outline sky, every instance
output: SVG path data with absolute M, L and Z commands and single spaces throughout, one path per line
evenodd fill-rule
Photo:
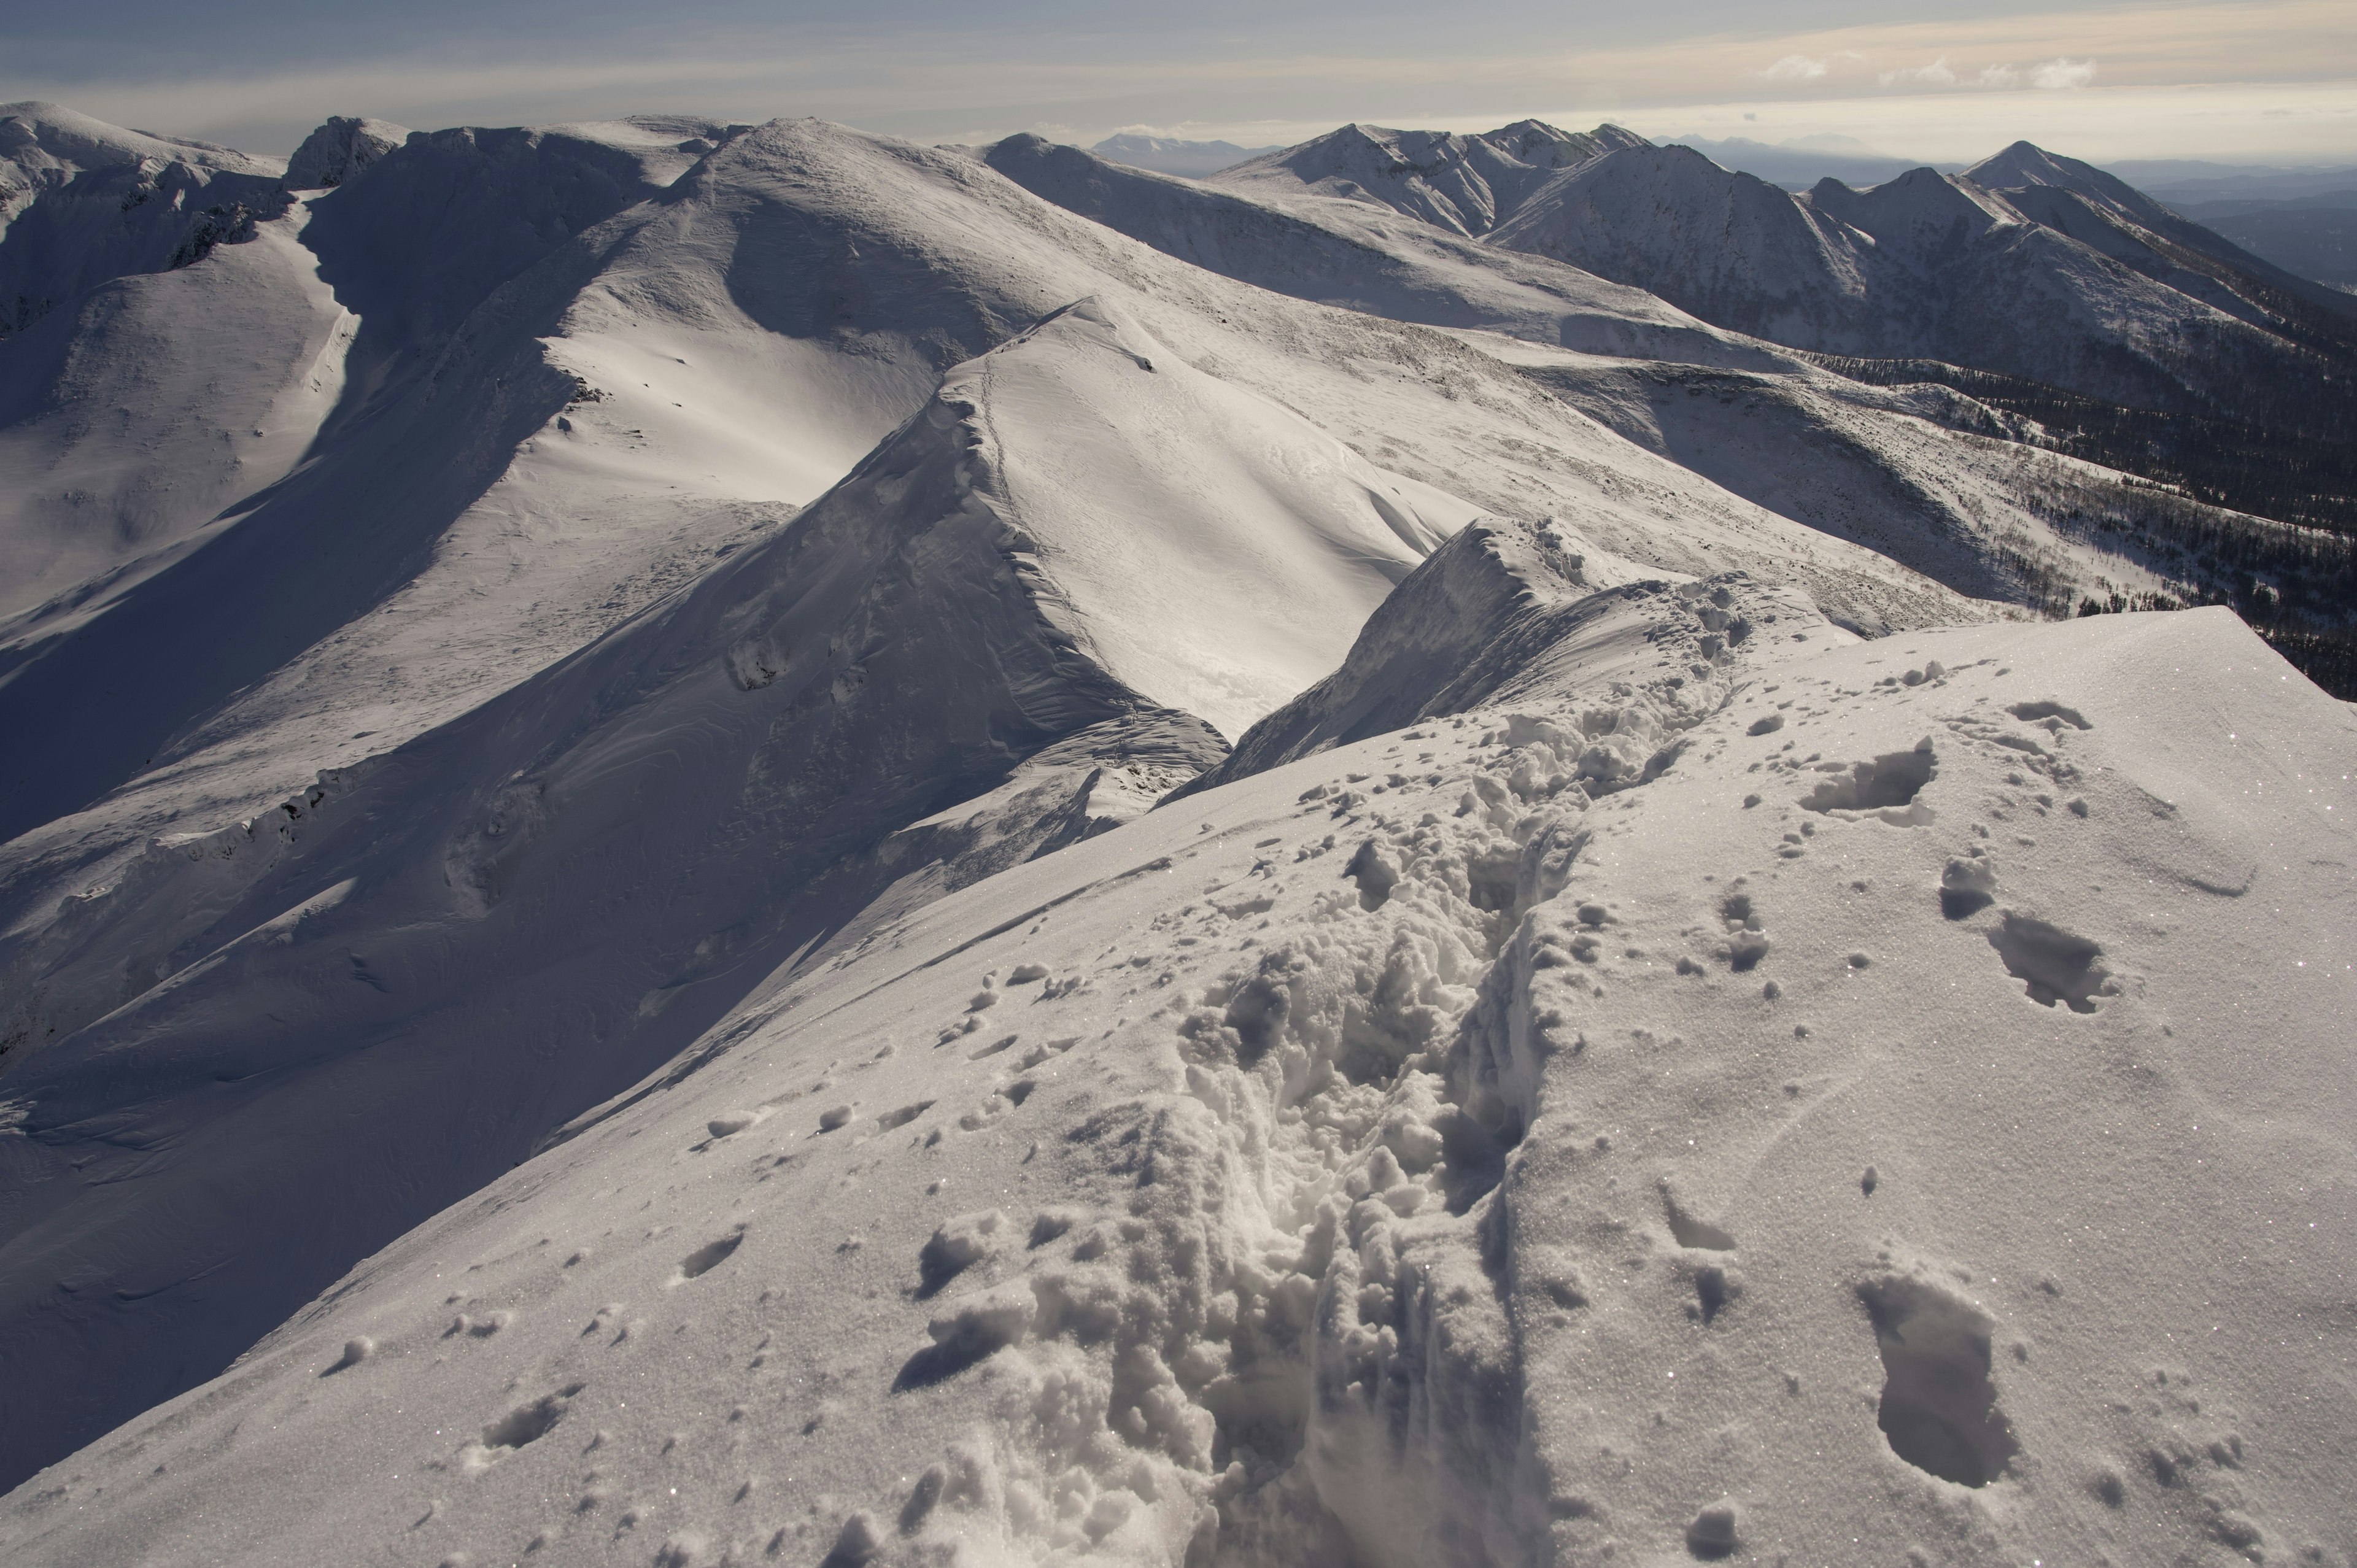
M 727 0 L 666 8 L 619 0 L 211 0 L 199 15 L 182 0 L 111 0 L 102 7 L 0 0 L 0 102 L 42 98 L 136 128 L 284 154 L 328 113 L 370 114 L 414 127 L 549 123 L 667 111 L 747 121 L 810 113 L 919 141 L 980 143 L 1024 129 L 1084 145 L 1120 129 L 1260 145 L 1294 142 L 1346 122 L 1476 131 L 1530 115 L 1577 129 L 1609 119 L 1652 137 L 1849 138 L 1901 156 L 1968 162 L 2020 137 L 2093 161 L 2183 157 L 2283 165 L 2357 163 L 2357 0 L 2273 0 L 1964 5 L 1955 0 L 1720 0 L 1633 5 L 1623 0 L 1489 0 L 1478 6 L 1418 0 L 1205 0 L 1182 5 L 1086 0 Z

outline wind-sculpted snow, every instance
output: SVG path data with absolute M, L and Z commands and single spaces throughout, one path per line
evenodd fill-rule
M 566 1118 L 678 1052 L 774 968 L 894 911 L 1131 816 L 1225 749 L 1195 712 L 1244 723 L 1338 659 L 1361 618 L 1460 515 L 1445 496 L 1368 466 L 1297 417 L 1200 375 L 1093 302 L 1082 302 L 965 369 L 834 493 L 681 596 L 492 704 L 234 832 L 155 846 L 111 887 L 72 901 L 6 953 L 19 1131 L 39 1153 L 0 1201 L 10 1263 L 0 1369 L 60 1412 L 45 1429 L 11 1428 L 8 1455 L 19 1466 L 168 1393 L 192 1361 L 224 1360 L 325 1282 L 342 1237 L 384 1240 L 501 1170 Z M 367 1129 L 341 1129 L 332 1147 L 255 1138 L 253 1126 L 336 1122 L 356 1096 L 372 1106 Z M 1171 595 L 1197 606 L 1192 627 L 1160 640 L 1136 635 Z M 1147 453 L 1115 434 L 1144 422 L 1168 438 Z M 115 1277 L 103 1302 L 58 1282 Z M 119 1167 L 110 1147 L 171 1144 Z M 138 1095 L 122 1099 L 115 1073 L 136 1059 Z M 234 1294 L 201 1288 L 216 1270 L 240 1280 Z M 95 1354 L 113 1369 L 99 1380 L 74 1368 Z
M 1738 679 L 1646 782 L 1596 793 L 1581 768 L 1600 698 L 1531 683 L 1512 701 L 1358 740 L 1194 796 L 935 902 L 748 1002 L 688 1059 L 357 1270 L 220 1380 L 139 1420 L 10 1497 L 0 1540 L 31 1562 L 233 1552 L 243 1561 L 819 1561 L 1577 1563 L 1744 1553 L 1830 1563 L 2295 1552 L 2352 1529 L 2335 1408 L 2310 1396 L 2347 1249 L 2328 1179 L 2352 1153 L 2337 1020 L 2347 979 L 2347 786 L 2357 731 L 2221 611 L 1908 634 L 1866 644 L 1748 640 Z M 2102 953 L 2086 1010 L 2044 1004 L 2006 943 Z M 1879 757 L 1921 755 L 1901 807 L 1811 803 Z M 1988 865 L 1989 907 L 1953 920 L 1936 896 L 1951 858 Z M 2265 1055 L 2245 1048 L 2249 998 L 2267 1013 Z
M 1426 561 L 1369 622 L 1340 669 L 1246 733 L 1231 757 L 1181 793 L 1209 789 L 1328 748 L 1514 698 L 1526 688 L 1597 697 L 1600 704 L 1581 727 L 1593 744 L 1574 747 L 1577 778 L 1591 791 L 1607 791 L 1652 778 L 1674 757 L 1682 731 L 1717 710 L 1750 655 L 1769 644 L 1783 654 L 1795 640 L 1828 645 L 1849 639 L 1793 595 L 1760 591 L 1738 573 L 1718 580 L 1648 577 L 1550 519 L 1535 525 L 1485 519 L 1468 526 Z

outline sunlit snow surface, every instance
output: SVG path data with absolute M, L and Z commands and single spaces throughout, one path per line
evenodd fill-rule
M 1854 640 L 1787 614 L 1693 723 L 1660 674 L 1609 693 L 1557 687 L 1324 752 L 1199 796 L 948 897 L 734 1013 L 697 1051 L 531 1163 L 366 1262 L 229 1373 L 41 1477 L 8 1501 L 11 1552 L 38 1561 L 628 1561 L 965 1552 L 974 1560 L 1500 1561 L 1678 1554 L 1698 1513 L 1727 1498 L 1741 1551 L 1811 1561 L 2156 1559 L 2247 1541 L 2331 1542 L 2351 1529 L 2337 1376 L 2349 1201 L 2350 715 L 2284 672 L 2224 612 Z M 1902 1383 L 1876 1333 L 1889 1320 L 1949 1359 Z M 1661 587 L 1658 624 L 1694 652 L 1710 599 Z M 1939 895 L 1953 863 L 1983 868 L 1989 902 L 1954 917 Z M 1888 802 L 1814 809 L 1897 757 Z M 1668 743 L 1682 748 L 1652 781 L 1612 789 Z
M 2159 586 L 2172 562 L 2071 521 L 2119 482 L 1942 387 L 1875 388 L 1622 285 L 1470 237 L 1578 179 L 1598 141 L 1530 124 L 1483 139 L 1339 134 L 1196 185 L 1030 139 L 973 156 L 809 123 L 640 118 L 530 132 L 335 124 L 276 168 L 45 107 L 0 113 L 0 720 L 39 755 L 6 775 L 0 853 L 0 1556 L 10 1563 L 2336 1563 L 2357 1546 L 2348 1428 L 2356 723 L 2222 611 L 2030 622 L 2056 592 Z M 1432 161 L 1415 215 L 1343 189 L 1366 145 Z M 2069 183 L 2017 148 L 1995 161 L 2024 188 Z

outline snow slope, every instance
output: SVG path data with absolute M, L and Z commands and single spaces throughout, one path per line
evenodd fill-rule
M 222 537 L 170 572 L 100 598 L 70 596 L 21 634 L 28 662 L 0 691 L 8 722 L 50 737 L 53 766 L 12 782 L 9 825 L 40 835 L 26 848 L 48 900 L 64 879 L 91 877 L 167 822 L 248 816 L 307 781 L 444 722 L 603 630 L 822 489 L 923 398 L 942 369 L 1082 296 L 1126 298 L 1189 363 L 1286 403 L 1383 466 L 1492 508 L 1582 510 L 1598 536 L 1665 566 L 1696 565 L 1712 540 L 1767 573 L 1802 572 L 1842 615 L 1869 626 L 1953 613 L 1909 574 L 1863 553 L 1830 553 L 1684 470 L 1630 447 L 1483 354 L 1362 317 L 1303 307 L 1204 274 L 1039 201 L 971 162 L 802 121 L 747 133 L 704 155 L 669 122 L 625 132 L 442 133 L 413 140 L 307 208 L 320 274 L 358 312 L 344 394 L 303 471 L 234 510 Z M 113 693 L 102 712 L 73 701 L 89 689 Z
M 1084 301 L 954 375 L 916 417 L 811 511 L 584 654 L 403 750 L 322 779 L 259 824 L 157 842 L 113 886 L 73 901 L 16 960 L 53 1043 L 7 1079 L 32 1158 L 0 1202 L 6 1278 L 0 1375 L 54 1412 L 42 1430 L 10 1428 L 7 1457 L 101 1429 L 170 1391 L 193 1358 L 229 1356 L 330 1278 L 339 1241 L 397 1231 L 519 1159 L 546 1129 L 679 1051 L 774 964 L 836 936 L 871 906 L 937 893 L 996 865 L 1123 815 L 1124 784 L 1098 772 L 1147 763 L 1175 784 L 1224 749 L 1196 714 L 1254 715 L 1308 682 L 1426 550 L 1465 520 L 1462 503 L 1372 468 L 1297 418 L 1190 371 L 1100 305 Z M 263 1125 L 334 1127 L 332 1144 L 255 1137 Z M 1157 429 L 1152 450 L 1085 431 Z M 309 930 L 338 932 L 331 966 L 319 970 Z M 79 1361 L 94 1353 L 114 1369 L 94 1388 Z M 210 1187 L 237 1196 L 192 1212 L 189 1193 Z M 114 1279 L 105 1300 L 63 1281 Z M 124 1062 L 141 1064 L 133 1096 L 120 1092 Z
M 984 161 L 1032 193 L 1197 266 L 1296 297 L 1429 326 L 1491 329 L 1588 352 L 1762 369 L 1798 370 L 1798 363 L 1769 346 L 1713 328 L 1638 289 L 1610 284 L 1577 269 L 1496 249 L 1346 197 L 1289 190 L 1270 180 L 1232 187 L 1154 174 L 1025 133 L 985 149 Z
M 1450 1494 L 1425 1511 L 1510 1558 L 1536 1527 L 1523 1460 L 1449 1458 L 1457 1483 L 1374 1459 L 1361 1434 L 1306 1447 L 1326 1341 L 1300 1337 L 1338 1251 L 1319 1253 L 1315 1216 L 1366 1105 L 1405 1092 L 1430 1138 L 1402 1124 L 1395 1161 L 1445 1151 L 1448 1207 L 1471 1214 L 1508 1124 L 1454 1043 L 1514 923 L 1549 897 L 1572 854 L 1546 813 L 1650 799 L 1725 739 L 1729 706 L 1787 660 L 1981 621 L 2092 578 L 2135 585 L 2181 568 L 2053 521 L 2112 481 L 1996 438 L 2018 434 L 1968 398 L 1856 387 L 1626 288 L 1282 183 L 1223 190 L 1114 169 L 1018 139 L 975 157 L 809 121 L 759 126 L 649 116 L 585 125 L 410 134 L 329 125 L 301 191 L 183 264 L 81 172 L 48 180 L 0 240 L 22 231 L 138 240 L 50 250 L 79 293 L 0 346 L 0 369 L 49 365 L 0 435 L 27 508 L 0 543 L 91 545 L 7 628 L 0 723 L 41 766 L 9 772 L 0 800 L 0 1385 L 54 1414 L 0 1432 L 0 1474 L 17 1477 L 205 1381 L 359 1262 L 479 1195 L 634 1137 L 742 1060 L 747 1034 L 845 1011 L 927 1020 L 913 1039 L 977 1087 L 1050 1067 L 1065 1035 L 992 1050 L 991 1012 L 1012 999 L 948 958 L 909 980 L 888 954 L 942 935 L 985 946 L 1042 899 L 1081 897 L 1100 844 L 1153 842 L 1056 972 L 1106 995 L 1230 942 L 1156 863 L 1299 814 L 1315 830 L 1256 846 L 1340 885 L 1282 908 L 1225 898 L 1219 921 L 1303 931 L 1351 913 L 1390 915 L 1336 949 L 1288 948 L 1185 1036 L 1204 1070 L 1278 1063 L 1295 978 L 1301 1048 L 1342 1074 L 1254 1100 L 1219 1079 L 1259 1174 L 1241 1187 L 1175 1145 L 1207 1243 L 1248 1237 L 1258 1283 L 1164 1294 L 1177 1318 L 1159 1352 L 1074 1305 L 1079 1469 L 1051 1443 L 988 1456 L 976 1536 L 1028 1561 L 1052 1547 L 1069 1500 L 1077 1539 L 1148 1553 L 1202 1527 L 1203 1466 L 1218 1454 L 1222 1552 L 1299 1561 L 1371 1527 L 1370 1489 Z M 946 1316 L 934 1350 L 861 1294 L 812 1297 L 811 1320 L 906 1396 L 951 1388 L 1010 1319 Z M 50 1535 L 54 1477 L 20 1488 L 16 1541 L 60 1561 L 210 1552 L 178 1504 L 118 1515 L 132 1538 Z M 1371 799 L 1437 789 L 1436 925 L 1405 842 L 1329 843 Z M 404 1535 L 399 1545 L 327 1544 L 305 1531 L 376 1516 L 342 1478 L 313 1494 L 337 1500 L 252 1545 L 310 1560 L 511 1548 Z M 914 1398 L 823 1462 L 872 1487 L 940 1413 Z M 1090 1071 L 1168 1089 L 1168 1043 L 1122 1011 Z M 481 1454 L 531 1447 L 576 1397 L 564 1381 L 482 1430 Z M 1411 775 L 1389 751 L 1468 704 L 1509 704 Z M 999 1232 L 950 1226 L 914 1287 L 931 1298 Z M 1101 1372 L 1136 1396 L 1121 1443 L 1154 1451 L 1143 1472 L 1088 1412 Z M 1134 1179 L 1124 1126 L 1049 1147 L 1107 1143 L 1072 1193 Z M 819 1507 L 813 1555 L 872 1556 L 845 1521 L 869 1502 Z M 518 1308 L 495 1305 L 441 1349 L 514 1346 Z M 975 1094 L 976 1126 L 1028 1108 L 1023 1078 Z M 1219 788 L 1144 815 L 1244 737 Z M 1481 146 L 1458 149 L 1485 190 L 1518 188 Z M 866 1091 L 806 1108 L 867 1133 Z M 1587 156 L 1525 129 L 1515 163 Z M 118 488 L 68 515 L 49 509 L 90 474 Z M 768 1110 L 732 1088 L 705 1133 Z M 797 1223 L 833 1226 L 824 1193 L 796 1191 Z M 703 1238 L 683 1278 L 733 1255 L 726 1236 Z M 965 1479 L 909 1504 L 910 1539 Z M 1352 1021 L 1344 993 L 1365 972 L 1378 1012 Z M 1473 760 L 1486 727 L 1515 754 L 1495 769 Z M 274 171 L 182 160 L 214 183 Z M 1433 1397 L 1497 1383 L 1444 1368 Z M 1138 1252 L 1125 1266 L 1191 1270 L 1177 1254 Z M 625 1528 L 608 1545 L 644 1556 L 660 1543 Z
M 2029 448 L 2050 438 L 2040 427 L 1934 385 L 1875 389 L 1810 366 L 1764 342 L 1707 327 L 1632 289 L 1369 210 L 1363 203 L 1313 194 L 1242 193 L 1124 168 L 1029 135 L 987 148 L 985 160 L 1035 193 L 1197 265 L 1289 295 L 1452 329 L 1466 343 L 1516 366 L 1612 432 L 1770 510 L 1823 533 L 1857 542 L 1976 597 L 2050 605 L 2072 581 L 2188 596 L 2231 588 L 2233 567 L 2135 548 L 2063 518 L 2115 510 L 2117 477 Z
M 299 221 L 270 221 L 287 207 L 273 166 L 222 149 L 128 133 L 46 103 L 0 104 L 0 628 L 61 591 L 88 596 L 144 556 L 181 547 L 228 502 L 282 476 L 299 457 L 340 381 L 341 311 L 314 278 L 298 242 Z M 201 335 L 187 329 L 195 319 L 215 324 Z
M 2000 195 L 2008 205 L 2049 229 L 2068 235 L 2139 274 L 2309 349 L 2344 360 L 2357 348 L 2357 308 L 2344 293 L 2267 262 L 2092 166 L 2047 153 L 2024 141 L 1968 169 L 1964 177 Z
M 1344 677 L 1279 728 L 1385 683 L 1426 718 L 1229 782 L 936 901 L 761 995 L 678 1065 L 575 1125 L 563 1142 L 366 1262 L 217 1381 L 142 1418 L 8 1497 L 0 1538 L 25 1562 L 624 1561 L 1388 1563 L 2236 1561 L 2253 1552 L 2335 1562 L 2356 1530 L 2341 1403 L 2349 1240 L 2350 712 L 2309 689 L 2222 611 L 1912 632 L 1862 644 L 1801 611 L 1712 647 L 1716 582 L 1601 589 L 1652 630 L 1557 644 L 1498 705 L 1463 712 L 1386 657 L 1471 628 L 1415 615 L 1437 584 L 1414 576 L 1370 626 Z M 1578 606 L 1559 539 L 1500 529 L 1437 555 L 1428 575 L 1490 578 L 1491 628 L 1505 633 L 1535 598 Z

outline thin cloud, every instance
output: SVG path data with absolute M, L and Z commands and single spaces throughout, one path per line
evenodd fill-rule
M 1954 86 L 1959 79 L 1943 55 L 1930 65 L 1891 70 L 1881 73 L 1878 79 L 1882 85 L 1921 85 L 1941 87 Z
M 1784 55 L 1759 73 L 1769 80 L 1796 81 L 1813 81 L 1824 77 L 1830 70 L 1830 60 L 1796 54 Z
M 465 58 L 353 47 L 314 62 L 194 65 L 164 76 L 119 65 L 69 80 L 27 74 L 30 61 L 0 37 L 0 100 L 51 98 L 99 117 L 271 152 L 289 152 L 325 114 L 369 113 L 416 126 L 552 123 L 661 109 L 739 121 L 812 113 L 920 140 L 987 140 L 1039 121 L 1066 124 L 1091 137 L 1125 121 L 1254 145 L 1300 139 L 1350 120 L 1480 130 L 1547 108 L 1577 123 L 1658 117 L 1665 132 L 1703 134 L 1702 108 L 1725 112 L 1711 134 L 1747 125 L 1906 134 L 1943 114 L 2027 116 L 2032 100 L 2083 145 L 2208 149 L 2234 145 L 2307 162 L 2357 159 L 2357 33 L 2346 26 L 2349 0 L 2069 0 L 2040 10 L 1784 32 L 1710 31 L 1657 19 L 1616 45 L 1537 36 L 1345 34 L 1353 49 L 1280 37 L 1247 42 L 1189 33 L 1065 36 L 1044 56 L 1036 35 L 991 27 L 837 29 L 818 39 L 780 29 L 666 36 L 658 48 L 584 34 L 553 55 L 515 40 Z M 1792 58 L 1825 66 L 1824 75 L 1768 75 L 1762 69 Z M 2137 96 L 2137 119 L 2123 118 L 2124 92 Z M 2258 117 L 2293 100 L 2298 115 Z M 1830 103 L 1855 96 L 1860 120 Z M 1955 133 L 1961 156 L 1980 144 Z
M 2032 84 L 2039 89 L 2060 90 L 2084 87 L 2092 83 L 2096 74 L 2096 62 L 2092 59 L 2079 60 L 2059 58 L 2036 66 L 2031 74 Z

